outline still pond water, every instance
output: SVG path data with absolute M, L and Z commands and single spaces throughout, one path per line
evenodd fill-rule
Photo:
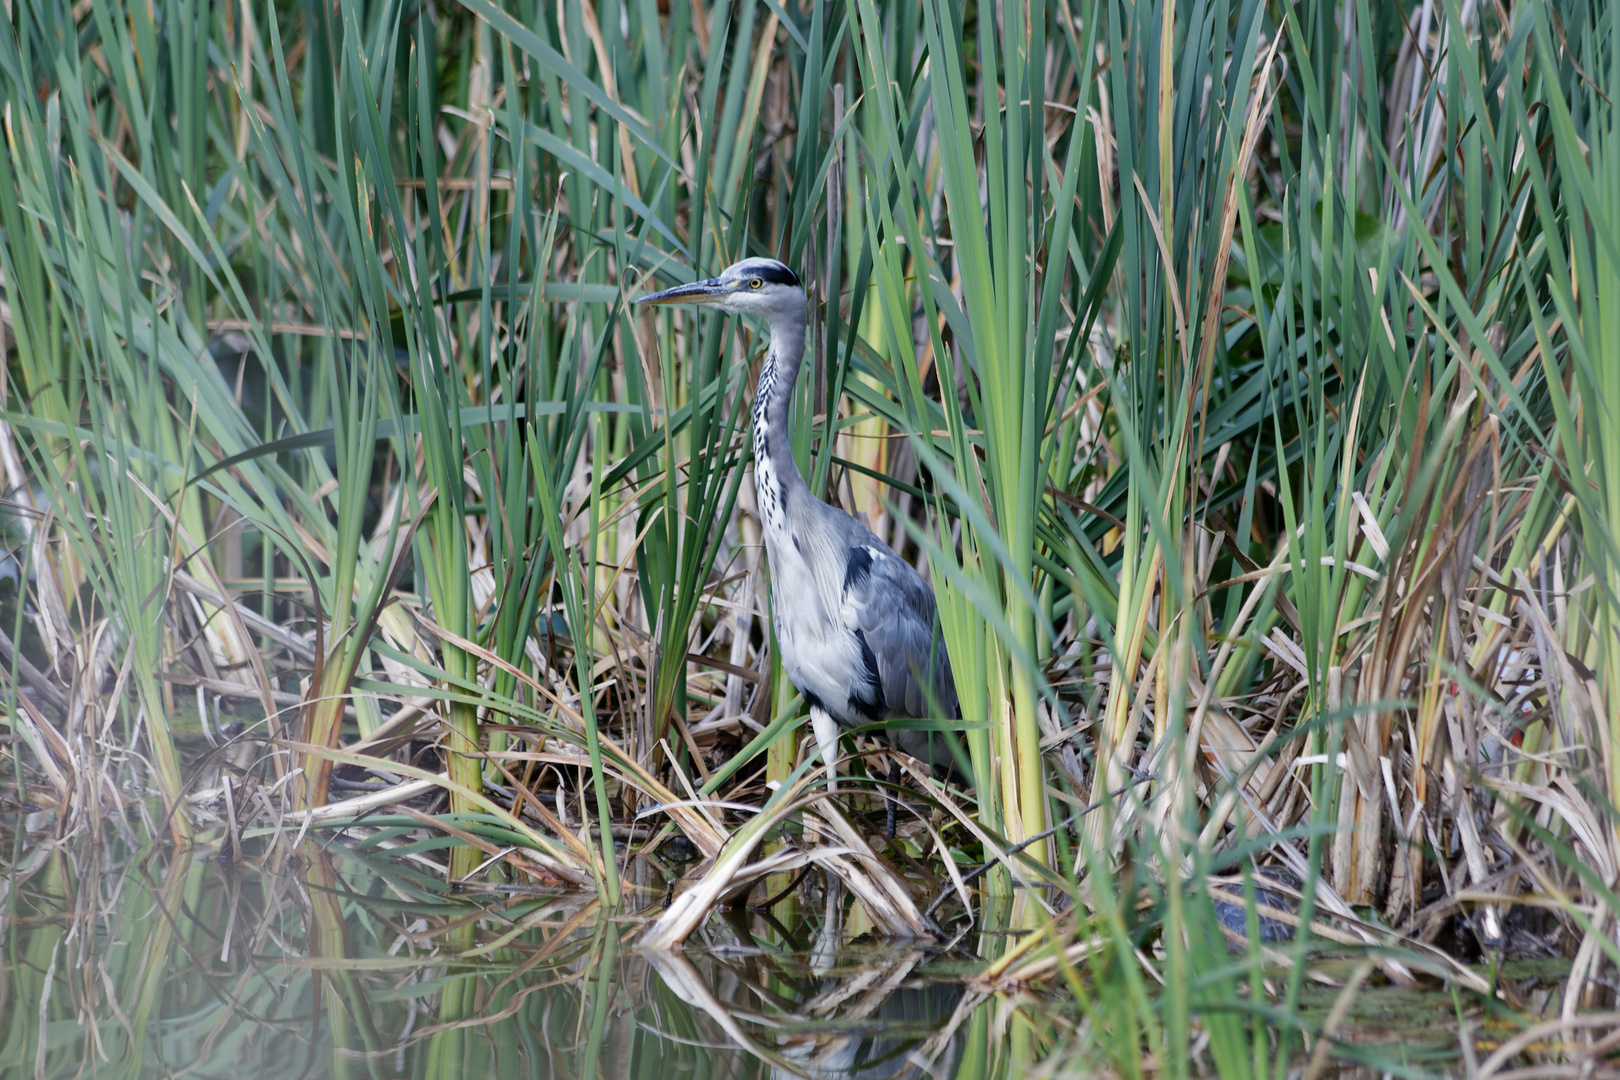
M 520 891 L 449 892 L 437 872 L 372 843 L 306 842 L 297 857 L 225 858 L 202 847 L 189 857 L 164 848 L 114 856 L 111 845 L 34 846 L 17 837 L 0 883 L 0 1077 L 396 1078 L 633 1078 L 1090 1076 L 1101 1062 L 1082 1055 L 1081 1016 L 1068 1000 L 986 992 L 972 978 L 1014 939 L 990 917 L 958 923 L 956 940 L 924 948 L 887 946 L 862 935 L 857 908 L 804 887 L 770 909 L 717 914 L 682 954 L 649 955 L 634 950 L 635 930 L 662 907 L 664 882 L 653 870 L 630 874 L 645 913 L 605 918 L 590 896 Z M 1401 999 L 1372 992 L 1358 1021 L 1384 1061 L 1397 1044 L 1413 1075 L 1445 1075 L 1458 1058 L 1453 1001 L 1442 993 Z M 1342 1066 L 1327 1075 L 1380 1075 Z

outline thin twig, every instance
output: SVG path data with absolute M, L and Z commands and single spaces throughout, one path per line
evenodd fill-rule
M 1055 825 L 1005 851 L 1000 858 L 986 862 L 964 876 L 961 883 L 964 887 L 1006 858 L 1021 852 L 1028 847 L 1049 837 L 1100 807 L 1106 801 L 1118 798 L 1133 788 L 1156 779 L 1158 774 L 1143 774 L 1131 766 L 1125 765 L 1136 776 L 1133 780 L 1110 794 L 1107 800 L 1098 800 Z M 946 887 L 924 912 L 924 917 L 930 917 L 940 904 L 956 890 L 957 886 L 953 883 Z
M 65 717 L 68 712 L 68 700 L 60 689 L 56 686 L 15 647 L 9 636 L 0 629 L 0 662 L 9 666 L 15 659 L 16 669 L 42 702 Z

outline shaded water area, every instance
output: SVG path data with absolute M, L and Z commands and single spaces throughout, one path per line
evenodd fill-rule
M 1084 1037 L 1087 1022 L 1070 998 L 981 986 L 975 977 L 1016 938 L 994 905 L 950 940 L 924 946 L 884 943 L 864 931 L 858 906 L 808 880 L 768 908 L 718 912 L 684 952 L 650 954 L 634 948 L 638 929 L 660 911 L 667 888 L 651 867 L 630 874 L 643 911 L 606 917 L 593 896 L 519 889 L 450 890 L 430 867 L 384 850 L 385 830 L 363 842 L 314 836 L 235 856 L 202 846 L 187 855 L 166 847 L 119 853 L 113 843 L 52 848 L 12 838 L 14 859 L 4 880 L 0 1076 L 391 1077 L 822 1077 L 1092 1075 L 1109 1057 Z M 1375 1069 L 1354 1066 L 1355 1047 L 1337 1047 L 1332 1075 L 1378 1075 L 1398 1060 L 1407 1075 L 1452 1073 L 1459 1059 L 1457 1002 L 1449 994 L 1392 988 L 1364 990 L 1339 1037 L 1361 1034 Z M 1306 995 L 1318 1018 L 1333 1007 L 1336 991 L 1326 985 Z M 1203 1075 L 1212 1063 L 1195 1059 L 1187 1071 Z
M 279 866 L 241 864 L 214 854 L 151 851 L 114 862 L 99 854 L 36 851 L 16 865 L 6 900 L 5 1024 L 0 1063 L 22 1075 L 253 1076 L 856 1076 L 988 1074 L 987 997 L 967 989 L 962 978 L 982 966 L 967 949 L 848 943 L 837 926 L 780 904 L 770 913 L 735 911 L 705 927 L 705 942 L 678 954 L 644 954 L 631 947 L 637 926 L 659 910 L 607 918 L 589 895 L 490 890 L 460 895 L 408 864 L 356 845 L 307 841 Z

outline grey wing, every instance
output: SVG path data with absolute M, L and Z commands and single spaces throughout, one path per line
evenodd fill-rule
M 844 621 L 863 643 L 862 653 L 870 678 L 882 695 L 872 704 L 885 715 L 897 717 L 958 716 L 958 702 L 945 646 L 939 633 L 932 590 L 915 570 L 872 536 L 869 543 L 852 545 L 847 556 L 843 594 Z M 931 685 L 935 705 L 931 708 L 927 689 Z

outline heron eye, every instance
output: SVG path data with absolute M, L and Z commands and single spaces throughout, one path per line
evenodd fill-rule
M 749 287 L 753 289 L 758 289 L 762 287 L 763 283 L 761 279 L 756 278 L 750 280 Z

